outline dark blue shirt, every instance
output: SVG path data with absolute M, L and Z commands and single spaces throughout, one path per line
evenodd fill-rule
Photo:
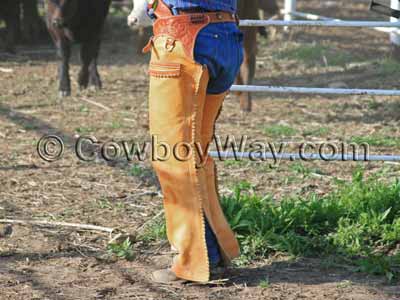
M 215 11 L 225 11 L 233 13 L 236 13 L 237 5 L 237 0 L 162 0 L 173 9 L 179 9 L 198 8 L 202 8 L 206 10 Z

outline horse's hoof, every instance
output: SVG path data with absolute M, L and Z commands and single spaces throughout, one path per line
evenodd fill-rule
M 59 98 L 63 98 L 68 97 L 72 94 L 71 93 L 70 91 L 59 91 Z
M 96 90 L 97 91 L 102 89 L 102 82 L 100 78 L 98 77 L 100 76 L 92 76 L 91 78 L 90 76 L 89 82 L 89 86 L 90 84 L 91 88 Z
M 89 88 L 91 91 L 96 91 L 96 92 L 101 90 L 102 89 L 102 85 L 92 84 L 91 84 Z
M 88 87 L 89 83 L 89 78 L 88 80 L 87 76 L 79 75 L 78 84 L 79 88 L 81 91 L 86 89 Z

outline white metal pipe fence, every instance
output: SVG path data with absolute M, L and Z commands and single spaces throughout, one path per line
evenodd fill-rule
M 349 162 L 353 161 L 362 162 L 376 161 L 387 162 L 400 162 L 400 155 L 375 155 L 367 154 L 363 155 L 343 154 L 309 154 L 287 153 L 272 153 L 268 152 L 264 153 L 240 152 L 224 151 L 225 152 L 212 151 L 207 152 L 211 157 L 219 159 L 235 159 L 239 160 L 248 159 L 255 161 L 271 160 L 278 161 L 284 160 L 295 161 L 301 160 L 306 161 L 336 161 Z
M 285 0 L 284 20 L 240 20 L 240 26 L 251 26 L 255 27 L 264 26 L 283 26 L 286 30 L 289 26 L 316 27 L 342 27 L 371 28 L 391 33 L 391 42 L 400 46 L 400 36 L 397 29 L 400 25 L 399 20 L 391 18 L 390 22 L 386 21 L 346 21 L 338 19 L 329 18 L 313 14 L 302 13 L 296 11 L 296 0 Z M 228 151 L 220 153 L 215 151 L 209 151 L 210 157 L 230 159 L 235 158 L 260 159 L 265 160 L 269 159 L 276 160 L 288 160 L 292 161 L 299 160 L 308 160 L 312 161 L 316 160 L 335 161 L 371 161 L 400 162 L 400 155 L 365 155 L 339 154 L 324 156 L 313 154 L 279 153 L 281 154 L 267 153 L 261 153 L 241 152 L 237 153 Z M 362 95 L 385 96 L 400 96 L 400 91 L 396 90 L 368 89 L 347 89 L 296 87 L 262 86 L 245 85 L 233 85 L 231 91 L 237 92 L 257 92 L 280 93 L 285 93 L 345 95 Z M 396 9 L 400 8 L 399 0 L 391 0 L 391 6 Z M 312 20 L 292 20 L 296 16 Z

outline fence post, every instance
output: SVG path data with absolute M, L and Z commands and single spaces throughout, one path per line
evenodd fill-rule
M 296 12 L 296 4 L 297 0 L 285 0 L 284 5 L 284 10 L 285 14 L 284 15 L 284 19 L 285 21 L 289 21 L 293 20 L 293 16 L 291 14 L 292 12 Z M 287 31 L 288 29 L 288 27 L 284 27 L 284 30 Z
M 392 56 L 395 58 L 400 59 L 400 38 L 399 29 L 397 28 L 390 33 L 390 39 L 392 46 Z M 399 10 L 400 8 L 400 1 L 398 0 L 391 0 L 391 8 L 394 9 Z M 398 19 L 391 17 L 390 20 L 392 22 L 397 22 L 399 21 Z
M 293 19 L 292 15 L 289 13 L 296 12 L 296 4 L 297 0 L 285 0 L 284 5 L 284 12 L 285 10 L 284 20 L 289 21 Z

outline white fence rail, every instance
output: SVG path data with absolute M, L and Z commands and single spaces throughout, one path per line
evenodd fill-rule
M 214 158 L 225 159 L 236 159 L 240 160 L 247 159 L 251 159 L 255 161 L 268 160 L 272 160 L 276 161 L 287 160 L 294 161 L 298 160 L 309 161 L 315 161 L 319 160 L 324 161 L 349 161 L 366 162 L 370 161 L 393 162 L 400 162 L 400 155 L 375 155 L 367 154 L 363 155 L 343 154 L 337 154 L 333 155 L 327 154 L 322 155 L 316 154 L 309 154 L 287 153 L 262 153 L 240 152 L 232 152 L 228 151 L 224 152 L 213 151 L 209 151 L 209 155 Z
M 371 89 L 350 89 L 328 88 L 318 88 L 296 87 L 265 86 L 247 85 L 234 85 L 231 87 L 231 91 L 236 92 L 246 92 L 269 93 L 287 93 L 310 94 L 318 94 L 341 95 L 361 95 L 384 96 L 400 96 L 400 90 L 393 90 Z
M 293 20 L 289 21 L 281 20 L 240 20 L 240 26 L 244 27 L 277 26 L 290 26 L 313 27 L 354 27 L 373 28 L 380 27 L 393 28 L 393 27 L 400 28 L 400 22 L 376 21 L 359 21 L 327 20 L 317 20 L 313 21 L 309 20 Z

